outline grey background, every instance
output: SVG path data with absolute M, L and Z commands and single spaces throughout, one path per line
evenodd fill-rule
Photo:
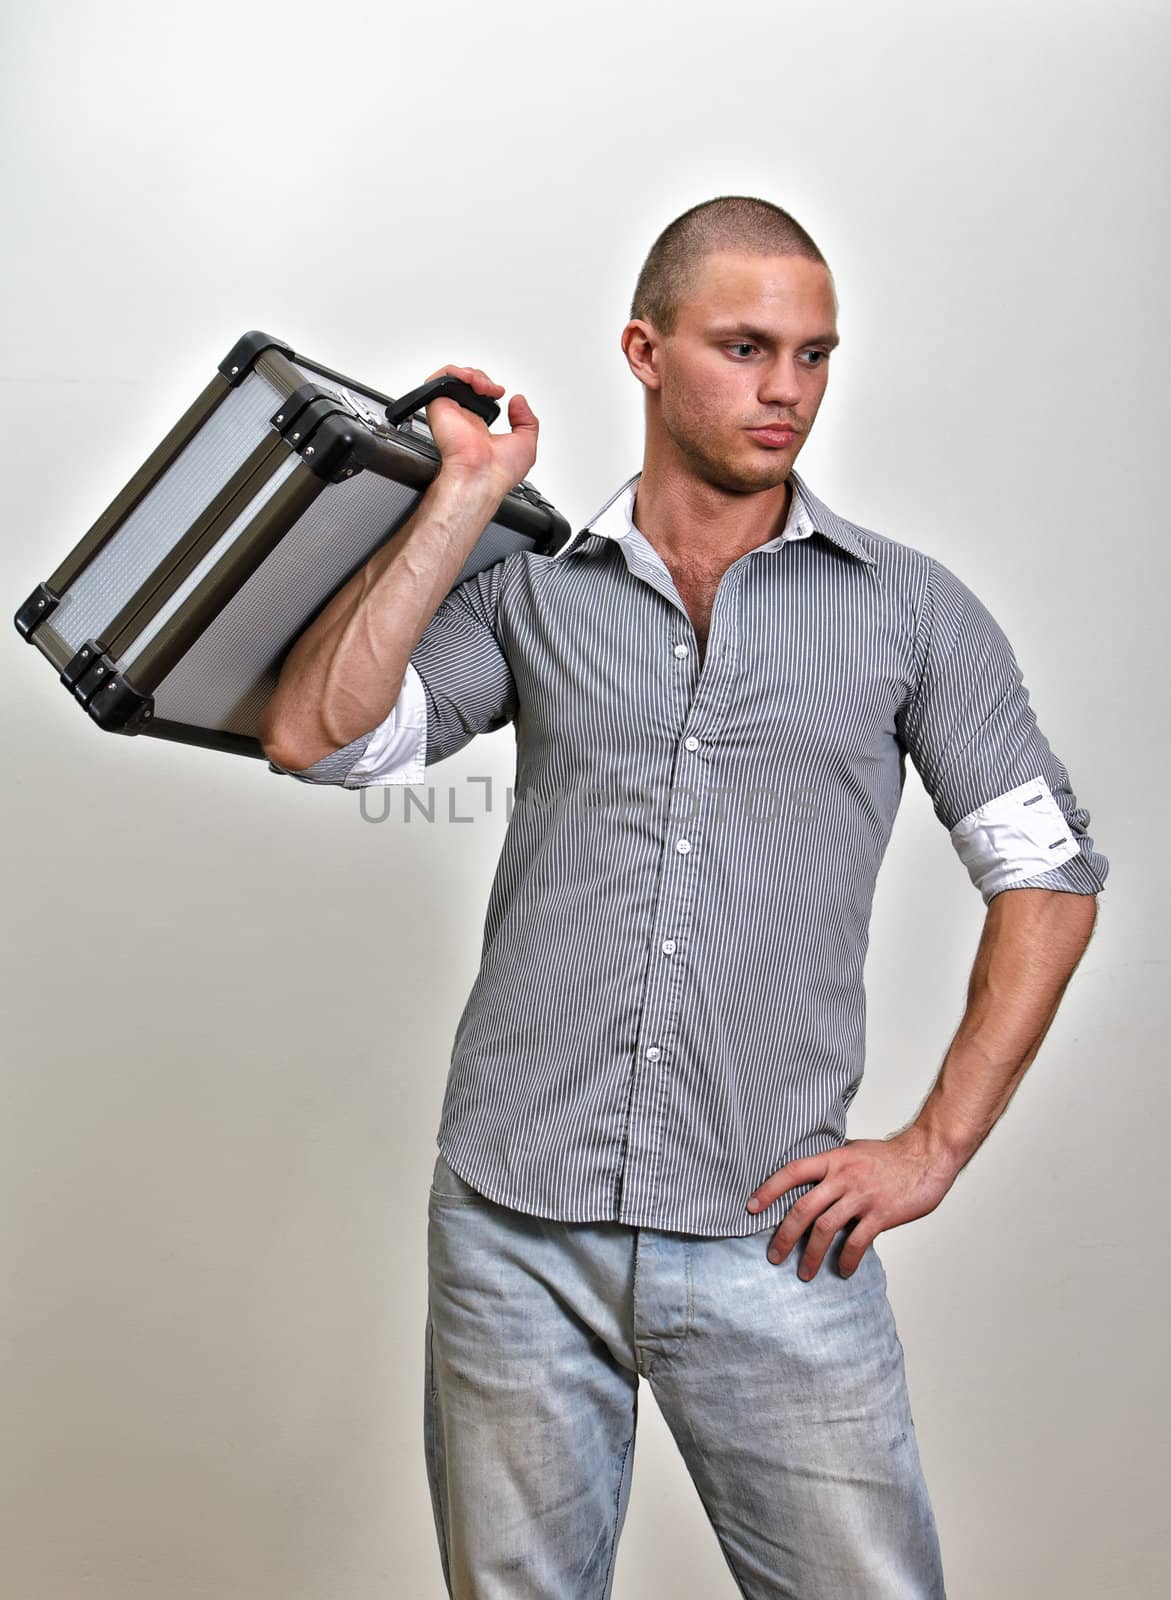
M 579 524 L 641 463 L 642 395 L 618 347 L 636 272 L 657 231 L 687 206 L 720 193 L 757 193 L 787 207 L 812 232 L 837 276 L 842 340 L 821 414 L 798 468 L 841 514 L 932 552 L 980 593 L 1015 644 L 1037 712 L 1113 865 L 1094 942 L 1011 1109 L 933 1216 L 880 1235 L 952 1597 L 1156 1597 L 1167 1585 L 1164 1184 L 1166 920 L 1165 517 L 1168 217 L 1165 6 L 1053 4 L 535 5 L 10 4 L 2 9 L 4 586 L 11 612 L 78 539 L 207 381 L 238 334 L 255 325 L 373 386 L 401 393 L 446 361 L 476 365 L 531 400 L 543 427 L 533 480 Z M 428 773 L 442 821 L 401 820 L 401 796 L 310 789 L 237 758 L 99 733 L 10 624 L 4 660 L 6 1058 L 0 1114 L 0 1587 L 8 1600 L 304 1600 L 443 1595 L 421 1439 L 427 1193 L 451 1037 L 474 971 L 515 746 L 507 729 Z M 850 1113 L 851 1137 L 883 1137 L 918 1109 L 961 1014 L 983 908 L 911 770 L 871 925 L 867 1080 Z M 618 1558 L 615 1598 L 732 1596 L 734 1585 L 646 1384 L 630 1511 Z

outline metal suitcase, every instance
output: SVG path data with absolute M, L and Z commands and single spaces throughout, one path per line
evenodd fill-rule
M 397 400 L 326 368 L 266 334 L 251 330 L 238 341 L 205 389 L 76 547 L 15 613 L 16 629 L 51 661 L 63 684 L 103 730 L 145 735 L 266 759 L 255 730 L 289 648 L 331 597 L 404 522 L 439 469 L 440 457 L 421 412 L 438 395 L 449 395 L 493 423 L 500 407 L 450 375 L 423 384 Z M 552 556 L 571 535 L 568 521 L 526 479 L 508 493 L 456 578 L 456 584 L 520 548 Z

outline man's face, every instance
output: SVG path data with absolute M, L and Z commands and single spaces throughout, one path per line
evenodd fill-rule
M 795 256 L 767 257 L 718 253 L 704 258 L 685 301 L 679 307 L 675 333 L 663 337 L 646 322 L 628 323 L 623 346 L 640 360 L 642 379 L 654 397 L 648 409 L 648 427 L 661 427 L 666 438 L 657 442 L 674 446 L 697 477 L 733 492 L 756 492 L 783 484 L 813 424 L 827 384 L 829 353 L 837 342 L 836 301 L 829 272 L 822 264 Z M 784 424 L 795 430 L 788 439 L 770 440 L 750 430 Z M 631 329 L 644 331 L 649 342 L 627 347 Z

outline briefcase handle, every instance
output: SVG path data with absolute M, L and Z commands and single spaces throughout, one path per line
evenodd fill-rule
M 386 419 L 391 425 L 396 426 L 437 398 L 444 397 L 454 399 L 462 406 L 477 414 L 490 425 L 499 417 L 500 407 L 490 397 L 480 394 L 470 385 L 449 374 L 432 379 L 401 397 L 386 408 Z

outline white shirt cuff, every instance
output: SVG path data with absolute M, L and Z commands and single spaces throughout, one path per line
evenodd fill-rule
M 425 770 L 427 723 L 427 707 L 422 681 L 412 663 L 408 661 L 399 697 L 386 718 L 370 734 L 364 752 L 343 780 L 344 788 L 357 788 L 380 784 L 423 782 Z
M 1079 846 L 1071 834 L 1068 823 L 1044 779 L 1039 776 L 979 806 L 950 830 L 951 841 L 986 904 L 1002 889 L 1016 881 L 1038 876 L 1079 854 Z

